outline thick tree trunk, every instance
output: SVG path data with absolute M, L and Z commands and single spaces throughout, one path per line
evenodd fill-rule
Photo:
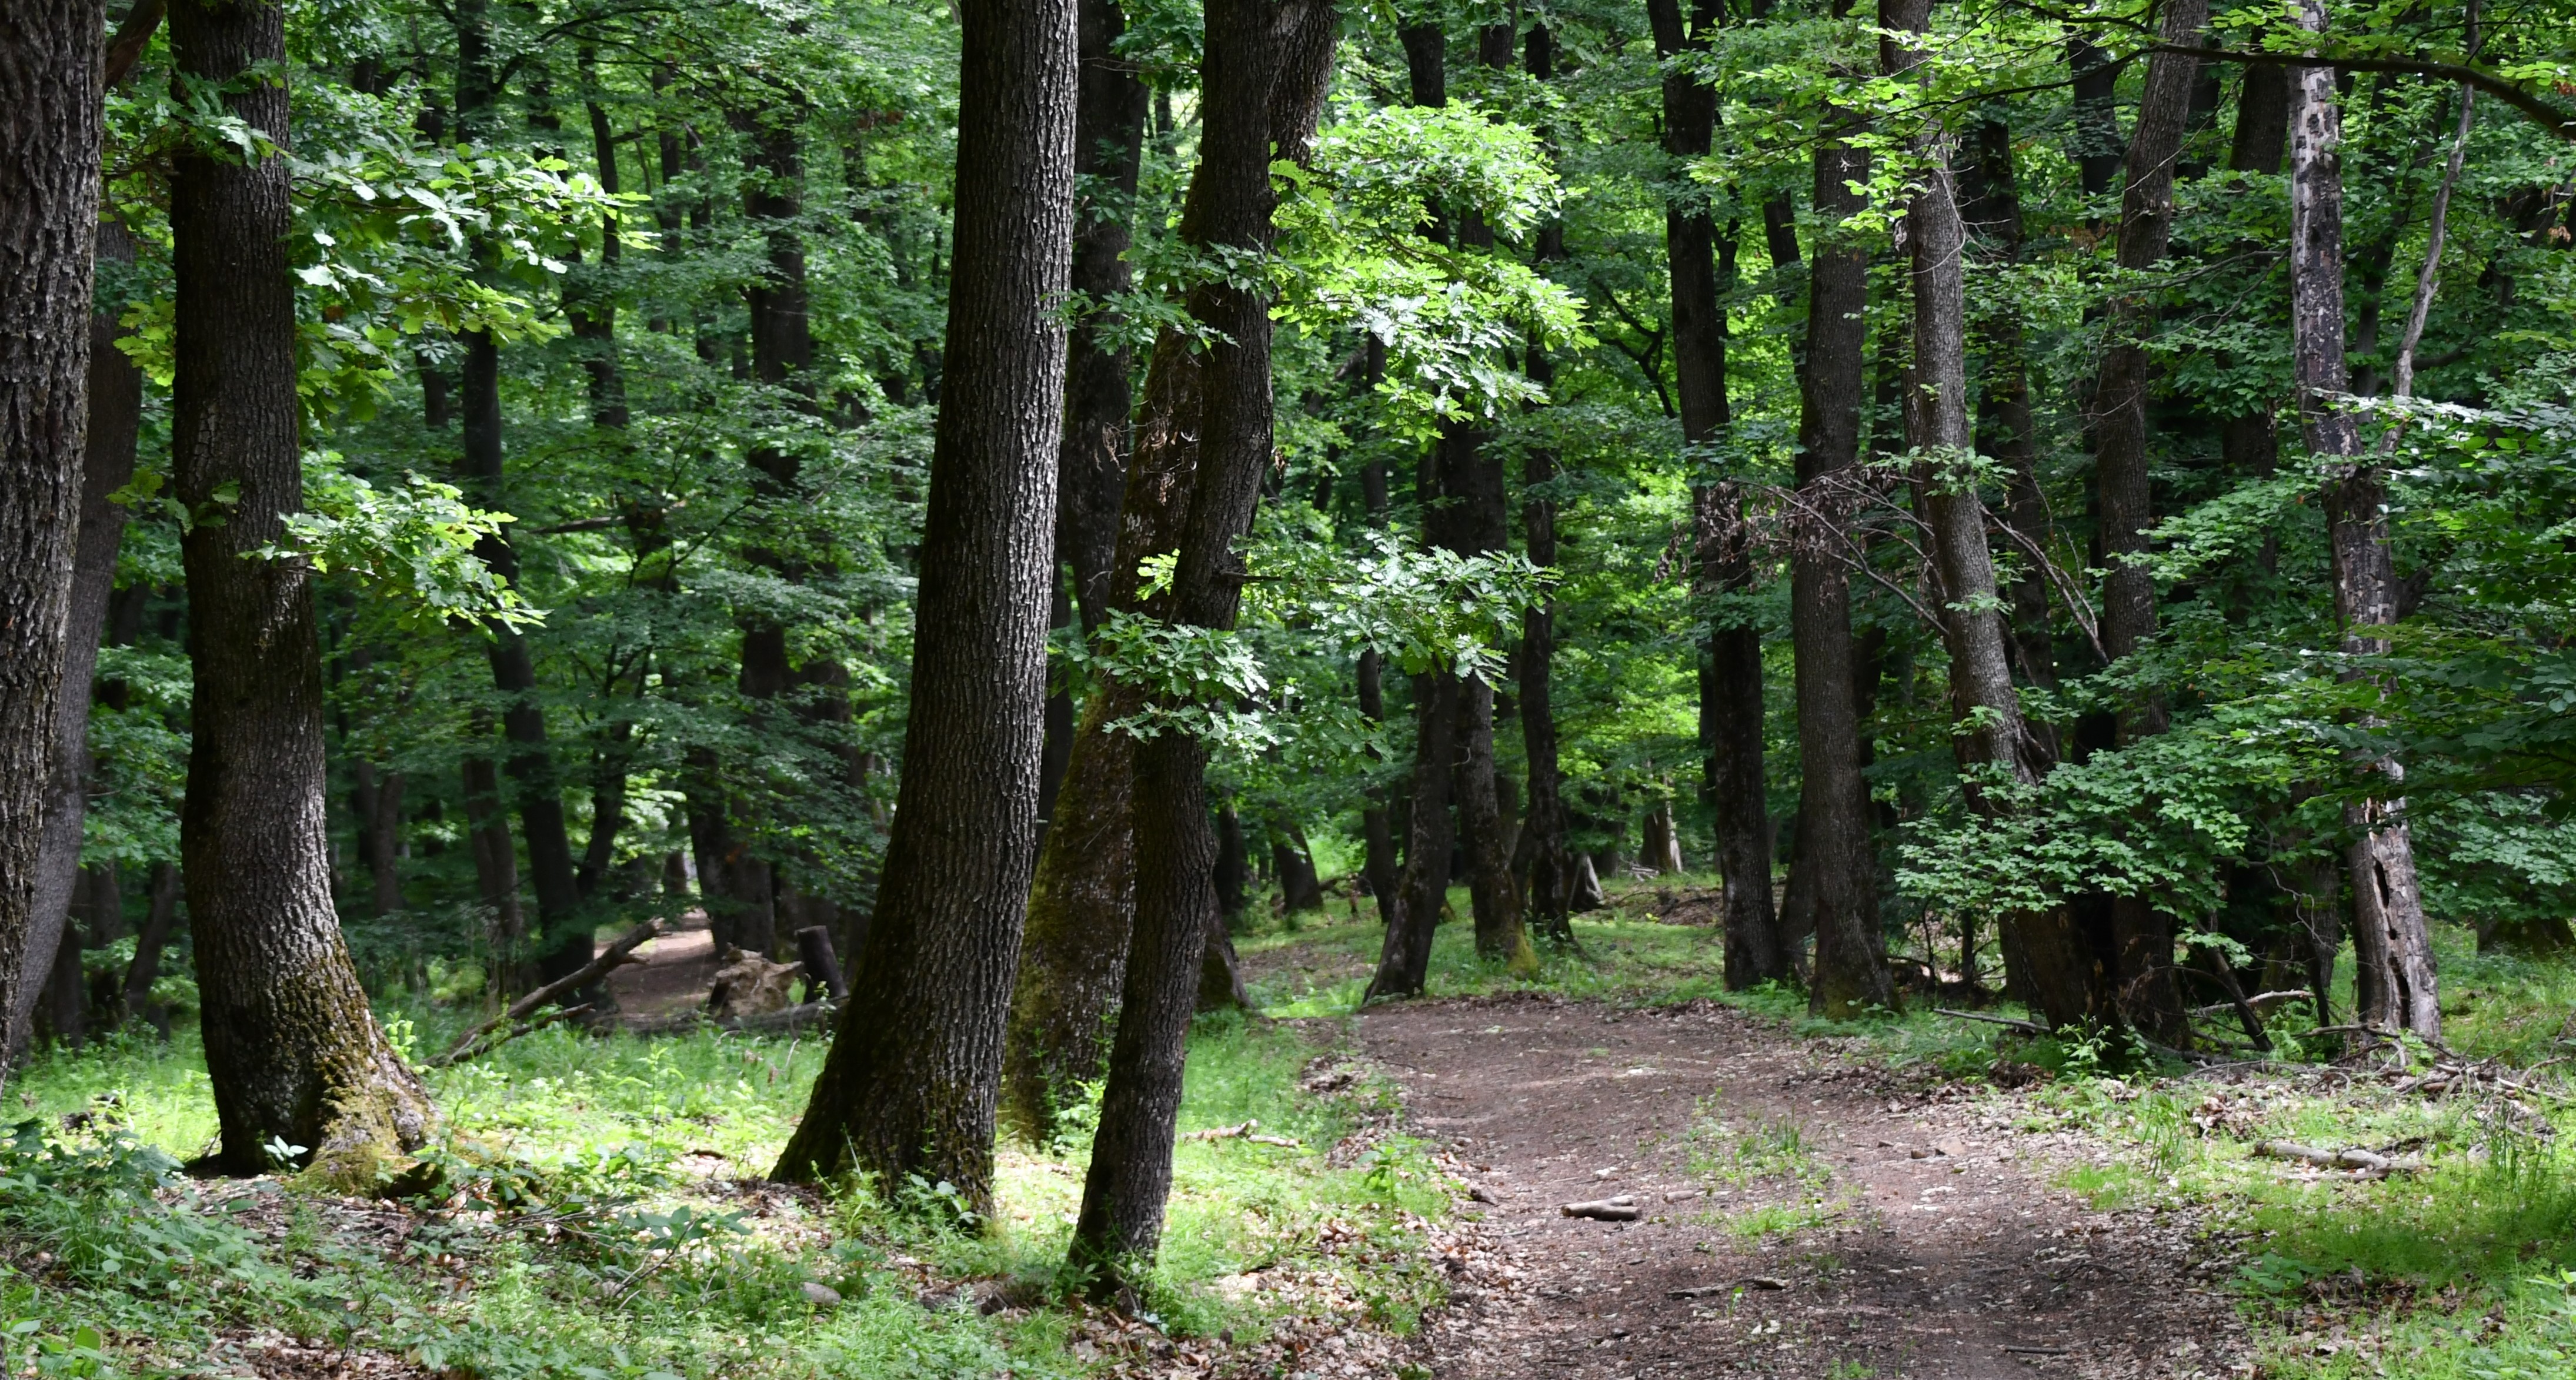
M 1738 613 L 1718 608 L 1727 596 L 1750 588 L 1752 577 L 1739 489 L 1732 483 L 1705 475 L 1706 460 L 1693 460 L 1694 594 L 1711 622 L 1699 669 L 1699 729 L 1705 760 L 1705 786 L 1715 814 L 1718 866 L 1725 879 L 1726 983 L 1739 990 L 1791 975 L 1787 952 L 1780 940 L 1771 886 L 1771 837 L 1764 766 L 1761 633 Z M 1736 228 L 1730 224 L 1723 239 L 1695 188 L 1679 180 L 1669 191 L 1665 218 L 1676 382 L 1685 446 L 1700 447 L 1715 443 L 1732 421 L 1727 372 L 1727 324 L 1720 294 L 1732 287 Z M 1691 72 L 1672 71 L 1661 82 L 1665 153 L 1678 165 L 1709 155 L 1717 116 L 1715 92 Z M 1650 0 L 1648 11 L 1658 57 L 1667 62 L 1704 48 L 1717 19 L 1714 7 L 1697 3 L 1686 32 L 1679 0 Z
M 65 633 L 75 587 L 76 525 L 86 526 L 83 488 L 84 382 L 93 365 L 92 282 L 98 224 L 102 15 L 95 0 L 45 0 L 14 11 L 0 34 L 0 1014 L 12 1035 L 45 974 L 34 948 L 49 803 L 60 810 L 58 791 L 48 791 L 64 764 L 62 698 L 77 628 Z M 87 675 L 76 689 L 85 711 Z
M 1372 790 L 1364 799 L 1362 818 L 1365 875 L 1381 923 L 1389 927 L 1397 925 L 1400 905 L 1400 868 L 1389 812 L 1382 790 Z M 1381 659 L 1374 649 L 1362 651 L 1356 670 L 1358 704 L 1362 714 L 1373 723 L 1382 723 L 1385 717 L 1381 679 Z M 1372 748 L 1372 761 L 1378 760 Z
M 1136 917 L 1120 1013 L 1094 1146 L 1068 1258 L 1096 1268 L 1094 1294 L 1111 1295 L 1139 1280 L 1160 1246 L 1189 1024 L 1215 911 L 1204 746 L 1188 735 L 1168 732 L 1136 746 Z M 1179 228 L 1184 243 L 1265 254 L 1272 244 L 1270 151 L 1302 157 L 1327 87 L 1337 15 L 1320 0 L 1208 0 L 1202 85 L 1201 165 Z M 1273 444 L 1269 315 L 1266 292 L 1220 281 L 1199 286 L 1190 295 L 1191 316 L 1223 339 L 1204 350 L 1199 460 L 1169 592 L 1168 619 L 1183 626 L 1230 630 L 1239 610 L 1243 571 L 1235 540 L 1249 531 Z
M 1284 815 L 1274 815 L 1266 823 L 1266 833 L 1272 857 L 1272 869 L 1280 887 L 1283 913 L 1292 914 L 1323 909 L 1323 902 L 1320 880 L 1303 836 L 1294 820 Z
M 114 345 L 121 332 L 114 308 L 92 314 L 88 357 L 86 436 L 64 640 L 62 682 L 54 721 L 52 762 L 35 884 L 35 900 L 24 959 L 28 973 L 49 972 L 55 948 L 63 939 L 82 847 L 91 763 L 87 737 L 94 671 L 112 594 L 127 511 L 109 499 L 133 477 L 143 383 L 139 367 Z M 13 1003 L 5 1007 L 9 1058 L 24 1048 L 36 987 L 30 983 L 9 994 Z M 135 256 L 132 238 L 121 223 L 109 219 L 96 226 L 98 259 L 130 266 Z
M 2397 621 L 2397 586 L 2391 557 L 2384 473 L 2363 450 L 2354 417 L 2337 405 L 2348 386 L 2344 348 L 2343 201 L 2337 92 L 2332 68 L 2294 68 L 2290 139 L 2292 227 L 2291 259 L 2294 375 L 2309 448 L 2323 463 L 2324 502 L 2329 522 L 2336 611 L 2347 656 L 2383 655 L 2391 645 L 2385 628 Z M 2402 765 L 2392 757 L 2360 764 L 2373 794 L 2346 808 L 2346 824 L 2355 836 L 2345 852 L 2352 894 L 2360 1022 L 2440 1040 L 2437 981 L 2404 812 Z M 2324 0 L 2303 0 L 2296 13 L 2302 28 L 2325 30 Z
M 425 1142 L 437 1120 L 424 1088 L 379 1032 L 344 946 L 331 902 L 322 684 L 310 568 L 300 559 L 250 556 L 283 536 L 283 518 L 302 502 L 294 298 L 285 245 L 291 218 L 285 156 L 254 162 L 183 152 L 174 159 L 170 210 L 176 279 L 176 372 L 171 422 L 175 497 L 192 512 L 222 502 L 227 521 L 195 524 L 183 537 L 194 669 L 193 736 L 181 840 L 202 1003 L 204 1047 L 223 1139 L 216 1160 L 234 1174 L 265 1171 L 280 1140 L 339 1180 L 369 1184 L 386 1161 Z M 284 15 L 272 6 L 179 0 L 170 16 L 172 46 L 183 77 L 231 90 L 225 106 L 272 141 L 287 140 L 287 93 L 283 81 L 242 81 L 253 66 L 284 70 Z
M 2104 650 L 2114 660 L 2133 656 L 2154 633 L 2157 620 L 2152 579 L 2142 563 L 2154 514 L 2149 474 L 2147 401 L 2153 366 L 2145 338 L 2155 319 L 2152 302 L 2124 294 L 2109 305 L 2107 345 L 2094 391 L 2092 424 L 2096 459 L 2097 532 L 2104 574 L 2099 628 Z M 2172 230 L 2175 166 L 2186 130 L 2197 62 L 2186 55 L 2154 53 L 2129 145 L 2116 260 L 2122 270 L 2145 273 L 2164 259 Z M 2120 1006 L 2131 1022 L 2171 1045 L 2188 1041 L 2189 1029 L 2174 971 L 2171 921 L 2145 896 L 2113 896 L 2109 904 Z M 2207 17 L 2207 0 L 2175 0 L 2162 11 L 2161 39 L 2170 46 L 2195 44 Z M 2165 731 L 2169 717 L 2160 696 L 2151 695 L 2120 710 L 2117 729 L 2123 743 Z
M 859 1168 L 890 1191 L 914 1174 L 955 1184 L 977 1211 L 990 1211 L 994 1120 L 1004 1029 L 1033 869 L 1055 487 L 1066 345 L 1059 304 L 1069 284 L 1077 24 L 1074 0 L 1013 4 L 968 0 L 959 7 L 964 31 L 952 285 L 923 555 L 905 764 L 876 907 L 826 1066 L 772 1177 L 803 1182 Z

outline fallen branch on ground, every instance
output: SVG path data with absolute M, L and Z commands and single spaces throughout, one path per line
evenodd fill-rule
M 742 1033 L 792 1033 L 814 1026 L 830 1024 L 840 1005 L 827 999 L 793 1006 L 778 1011 L 749 1016 L 717 1018 L 695 1011 L 672 1017 L 648 1019 L 621 1027 L 625 1033 L 642 1036 L 683 1034 L 703 1028 Z
M 2033 1022 L 2011 1018 L 1934 1007 L 1934 1014 L 1955 1019 L 1999 1025 L 2027 1034 L 2042 1036 L 2050 1034 L 2048 1028 Z
M 1258 1120 L 1248 1120 L 1236 1126 L 1211 1128 L 1182 1134 L 1179 1140 L 1212 1141 L 1226 1139 L 1242 1139 L 1250 1142 L 1298 1149 L 1301 1143 L 1292 1138 L 1269 1135 L 1253 1134 L 1259 1125 Z
M 430 1062 L 430 1067 L 446 1067 L 482 1056 L 504 1044 L 550 1025 L 589 1013 L 593 1008 L 589 1002 L 551 1011 L 438 1057 Z
M 2349 1148 L 2332 1151 L 2285 1142 L 2260 1141 L 2252 1148 L 2256 1156 L 2296 1161 L 2327 1169 L 2351 1169 L 2381 1178 L 2394 1173 L 2413 1173 L 2424 1168 L 2423 1161 L 2414 1157 L 2394 1158 L 2359 1148 Z
M 2313 994 L 2305 990 L 2288 990 L 2259 993 L 2246 998 L 2246 1005 L 2265 1012 L 2269 1007 L 2293 1001 L 2313 1000 Z M 2194 1008 L 2191 1014 L 2197 1018 L 2212 1018 L 2232 1012 L 2237 1008 L 2232 1001 Z
M 1637 1221 L 1641 1212 L 1631 1195 L 1621 1195 L 1610 1199 L 1563 1204 L 1560 1209 L 1563 1216 L 1604 1221 Z
M 1787 1286 L 1785 1282 L 1775 1278 L 1762 1276 L 1746 1276 L 1727 1283 L 1688 1287 L 1671 1291 L 1669 1297 L 1677 1299 L 1689 1299 L 1726 1294 L 1740 1289 L 1767 1291 L 1784 1290 Z
M 543 1006 L 595 982 L 615 968 L 637 960 L 631 951 L 661 933 L 659 921 L 648 921 L 620 936 L 579 970 L 539 988 L 516 1001 L 498 1015 L 463 1034 L 435 1064 L 442 1066 L 466 1057 L 465 1051 L 493 1028 L 523 1020 Z

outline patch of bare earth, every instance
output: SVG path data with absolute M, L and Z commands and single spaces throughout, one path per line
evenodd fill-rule
M 644 943 L 636 951 L 640 961 L 612 970 L 605 982 L 614 997 L 619 1016 L 628 1023 L 685 1014 L 704 1006 L 720 960 L 704 916 L 694 911 L 670 931 Z
M 1740 1012 L 1707 1004 L 1638 1012 L 1540 997 L 1430 1002 L 1375 1008 L 1360 1022 L 1362 1049 L 1400 1084 L 1411 1122 L 1462 1162 L 1491 1262 L 1463 1273 L 1423 1339 L 1431 1373 L 1468 1380 L 1756 1375 L 1984 1380 L 1988 1377 L 2218 1377 L 2251 1373 L 2243 1329 L 2215 1277 L 2223 1265 L 2183 1213 L 2095 1211 L 2051 1183 L 2068 1164 L 2113 1153 L 2072 1134 L 2016 1131 L 2011 1094 L 1910 1082 L 1857 1062 L 1830 1041 L 1802 1039 Z M 1563 1216 L 1563 1203 L 1631 1197 L 1642 1220 L 1611 1223 Z M 1738 1158 L 1747 1137 L 1776 1153 Z M 1767 1170 L 1736 1178 L 1709 1165 Z

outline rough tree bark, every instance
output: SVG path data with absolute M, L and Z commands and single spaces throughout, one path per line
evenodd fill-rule
M 254 160 L 191 150 L 174 157 L 170 208 L 177 301 L 172 443 L 175 498 L 191 513 L 224 512 L 222 523 L 196 522 L 183 537 L 194 674 L 192 750 L 180 833 L 195 947 L 206 1058 L 222 1131 L 216 1163 L 234 1174 L 265 1171 L 280 1140 L 335 1180 L 366 1183 L 387 1160 L 424 1142 L 437 1120 L 424 1088 L 379 1032 L 341 937 L 331 897 L 322 681 L 310 569 L 301 559 L 250 556 L 283 536 L 283 518 L 301 506 L 294 291 L 285 248 L 291 220 L 288 169 L 282 152 Z M 288 94 L 283 81 L 242 81 L 253 67 L 284 68 L 284 14 L 276 6 L 179 0 L 170 13 L 171 42 L 181 76 L 228 89 L 226 108 L 281 147 L 287 137 Z
M 798 1182 L 864 1169 L 889 1191 L 915 1173 L 954 1184 L 977 1211 L 989 1211 L 1002 1037 L 1034 862 L 1048 607 L 1066 342 L 1059 307 L 1070 280 L 1077 33 L 1076 0 L 965 0 L 952 285 L 923 553 L 905 765 L 875 910 L 823 1072 L 772 1177 Z
M 60 704 L 67 654 L 65 627 L 74 585 L 75 524 L 83 517 L 84 377 L 92 363 L 91 292 L 99 194 L 101 11 L 95 0 L 42 0 L 14 11 L 0 34 L 0 1011 L 14 1033 L 20 1007 L 30 1007 L 45 970 L 29 966 L 51 774 L 60 769 Z
M 1705 785 L 1715 814 L 1718 866 L 1724 877 L 1725 981 L 1736 991 L 1793 975 L 1787 949 L 1781 941 L 1771 884 L 1771 836 L 1764 765 L 1761 629 L 1714 606 L 1753 582 L 1741 491 L 1732 481 L 1702 476 L 1708 460 L 1693 460 L 1694 595 L 1707 609 L 1710 626 L 1699 669 L 1699 728 L 1705 760 Z M 1736 228 L 1730 223 L 1722 242 L 1710 211 L 1685 180 L 1669 188 L 1665 220 L 1677 392 L 1685 446 L 1707 447 L 1732 424 L 1727 371 L 1727 323 L 1721 294 L 1732 287 Z M 1670 71 L 1661 88 L 1665 152 L 1678 166 L 1710 154 L 1717 117 L 1716 93 L 1690 72 Z M 1687 31 L 1678 0 L 1649 0 L 1648 11 L 1658 57 L 1668 62 L 1706 46 L 1719 12 L 1708 0 L 1696 0 Z
M 1135 748 L 1136 916 L 1099 1124 L 1068 1259 L 1094 1270 L 1094 1294 L 1108 1297 L 1130 1286 L 1158 1249 L 1169 1190 L 1188 1024 L 1201 986 L 1202 952 L 1216 918 L 1203 743 L 1168 731 Z M 1323 0 L 1210 0 L 1205 9 L 1201 161 L 1179 229 L 1185 243 L 1266 253 L 1272 244 L 1270 162 L 1275 130 L 1282 155 L 1302 156 L 1327 87 L 1337 15 Z M 1241 598 L 1243 567 L 1234 542 L 1249 531 L 1273 445 L 1267 294 L 1246 285 L 1217 281 L 1191 290 L 1190 316 L 1223 337 L 1204 349 L 1199 460 L 1169 592 L 1167 618 L 1178 625 L 1232 628 Z
M 2105 570 L 2099 626 L 2104 651 L 2115 660 L 2133 655 L 2155 633 L 2156 612 L 2152 579 L 2141 562 L 2154 520 L 2149 472 L 2147 404 L 2152 365 L 2145 338 L 2154 321 L 2153 303 L 2138 293 L 2114 297 L 2107 312 L 2108 339 L 2094 390 L 2092 424 L 2096 456 L 2097 535 Z M 2186 130 L 2197 63 L 2189 56 L 2161 50 L 2152 56 L 2126 158 L 2126 175 L 2115 262 L 2125 272 L 2146 273 L 2165 257 L 2172 229 L 2175 167 Z M 2173 967 L 2172 922 L 2144 896 L 2113 896 L 2109 905 L 2119 1003 L 2131 1023 L 2172 1045 L 2188 1041 L 2189 1029 Z M 2167 45 L 2190 46 L 2206 22 L 2208 0 L 2173 0 L 2162 10 L 2161 37 Z M 2118 733 L 2123 744 L 2165 731 L 2169 717 L 2160 696 L 2151 695 L 2119 712 Z
M 2287 140 L 2290 87 L 2288 67 L 2249 64 L 2244 71 L 2228 164 L 2230 172 L 2272 176 L 2280 172 Z M 2250 412 L 2234 414 L 2220 420 L 2222 458 L 2232 476 L 2270 476 L 2276 467 L 2277 445 L 2272 410 L 2267 407 Z
M 1976 445 L 1979 453 L 2000 460 L 2006 477 L 2009 521 L 2021 536 L 2046 551 L 2053 527 L 2037 470 L 2037 441 L 2030 402 L 2024 332 L 2016 303 L 1998 304 L 1985 324 L 1986 358 L 1980 384 Z M 1978 123 L 1974 194 L 1963 198 L 1963 213 L 1973 241 L 1988 261 L 2008 265 L 2020 259 L 2023 227 L 2009 126 L 1990 116 Z M 2029 682 L 2053 690 L 2056 682 L 2047 575 L 2025 551 L 2022 576 L 2011 588 L 2013 649 Z M 2052 757 L 2058 752 L 2052 729 L 2033 724 Z
M 1002 1111 L 1007 1123 L 1038 1144 L 1052 1137 L 1057 1109 L 1101 1068 L 1125 963 L 1132 908 L 1132 860 L 1128 808 L 1133 739 L 1105 730 L 1116 694 L 1105 690 L 1084 705 L 1065 752 L 1065 771 L 1046 812 L 1047 823 L 1029 908 L 1005 1041 Z M 1130 355 L 1087 316 L 1076 323 L 1069 338 L 1064 430 L 1058 453 L 1057 567 L 1069 566 L 1084 630 L 1096 632 L 1123 595 L 1133 605 L 1135 552 L 1123 582 L 1115 577 L 1131 435 Z M 1134 67 L 1110 52 L 1125 23 L 1118 0 L 1080 0 L 1075 152 L 1077 177 L 1097 178 L 1125 194 L 1135 191 L 1148 99 Z M 1077 204 L 1070 281 L 1074 292 L 1104 299 L 1128 288 L 1132 276 L 1122 256 L 1131 238 L 1122 208 L 1085 201 Z M 1187 433 L 1197 431 L 1193 391 Z
M 47 972 L 64 937 L 80 862 L 91 762 L 87 738 L 94 671 L 116 573 L 127 510 L 109 499 L 131 479 L 136 457 L 142 395 L 141 369 L 114 344 L 121 332 L 116 309 L 95 311 L 90 322 L 85 442 L 64 640 L 62 680 L 52 732 L 52 762 L 25 963 L 27 973 Z M 9 1059 L 25 1048 L 37 987 L 28 983 L 5 1005 Z M 111 219 L 96 224 L 96 250 L 99 261 L 130 265 L 135 257 L 132 238 L 121 223 Z
M 1867 253 L 1842 225 L 1864 206 L 1849 184 L 1869 178 L 1868 151 L 1838 142 L 1819 145 L 1813 157 L 1813 199 L 1818 225 L 1809 260 L 1796 505 L 1792 520 L 1792 629 L 1800 742 L 1801 798 L 1796 848 L 1815 936 L 1810 1009 L 1837 1017 L 1894 1000 L 1879 922 L 1853 680 L 1846 528 L 1862 487 L 1858 451 L 1866 337 Z M 1848 112 L 1828 110 L 1828 119 L 1849 120 Z
M 2398 620 L 2384 472 L 2363 449 L 2354 416 L 2338 402 L 2346 390 L 2340 118 L 2333 68 L 2292 68 L 2293 103 L 2290 133 L 2292 234 L 2291 259 L 2294 376 L 2309 448 L 2319 458 L 2330 536 L 2336 611 L 2347 656 L 2385 655 L 2391 644 L 2385 629 Z M 2406 1030 L 2438 1042 L 2440 1033 L 2437 981 L 2404 810 L 2402 765 L 2392 756 L 2359 764 L 2372 794 L 2346 807 L 2346 825 L 2355 835 L 2345 851 L 2353 902 L 2359 1018 L 2363 1024 Z M 2327 24 L 2323 0 L 2302 0 L 2295 14 L 2302 28 L 2321 33 Z

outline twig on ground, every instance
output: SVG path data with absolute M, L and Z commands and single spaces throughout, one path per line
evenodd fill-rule
M 2033 1022 L 2011 1018 L 1934 1007 L 1934 1014 L 1955 1019 L 1999 1025 L 2030 1035 L 2044 1036 L 2051 1033 L 2048 1028 Z
M 1257 1120 L 1249 1119 L 1239 1125 L 1210 1128 L 1182 1134 L 1177 1139 L 1184 1140 L 1209 1141 L 1228 1139 L 1241 1139 L 1249 1142 L 1291 1148 L 1300 1148 L 1300 1142 L 1293 1138 L 1270 1135 L 1254 1134 L 1259 1125 Z

